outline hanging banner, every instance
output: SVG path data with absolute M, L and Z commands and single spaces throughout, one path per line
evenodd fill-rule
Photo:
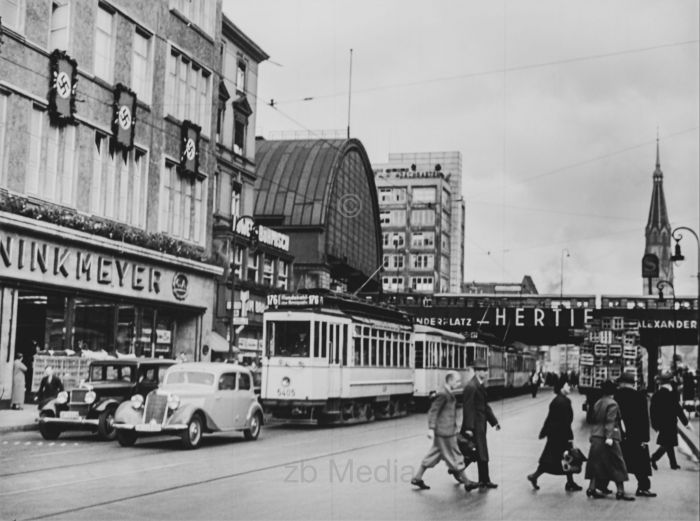
M 49 114 L 52 125 L 63 126 L 74 122 L 74 116 L 76 109 L 77 67 L 77 62 L 71 58 L 63 51 L 57 49 L 53 51 L 50 57 Z
M 182 174 L 197 175 L 199 167 L 199 142 L 201 127 L 188 120 L 182 122 L 181 137 L 180 170 Z
M 116 85 L 114 93 L 113 113 L 112 128 L 116 149 L 123 151 L 130 151 L 133 147 L 135 128 L 136 101 L 137 99 L 136 94 L 121 83 Z

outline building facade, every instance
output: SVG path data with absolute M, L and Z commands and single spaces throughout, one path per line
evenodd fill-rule
M 294 258 L 294 271 L 289 290 L 295 291 L 301 289 L 322 288 L 352 293 L 356 291 L 377 292 L 380 288 L 379 275 L 382 265 L 382 242 L 376 186 L 367 154 L 361 142 L 357 139 L 261 140 L 257 142 L 256 153 L 258 181 L 254 216 L 257 222 L 289 236 L 290 252 Z
M 211 264 L 213 175 L 216 169 L 216 93 L 220 64 L 221 2 L 208 0 L 110 1 L 78 0 L 0 0 L 3 36 L 0 51 L 0 337 L 2 387 L 11 386 L 13 353 L 22 351 L 30 364 L 36 348 L 70 353 L 91 350 L 123 354 L 200 359 L 202 347 L 212 328 L 215 280 L 224 270 Z
M 658 276 L 643 279 L 643 295 L 653 295 L 658 292 L 657 283 L 661 280 L 673 283 L 673 264 L 671 260 L 671 227 L 668 215 L 663 186 L 663 174 L 660 165 L 659 143 L 657 138 L 656 163 L 653 175 L 653 188 L 647 224 L 645 230 L 645 263 L 650 260 L 647 256 L 651 257 L 651 262 L 656 264 Z M 648 266 L 642 266 L 644 270 Z
M 387 163 L 373 165 L 377 184 L 382 215 L 383 244 L 385 249 L 385 271 L 382 279 L 384 291 L 447 292 L 460 292 L 464 274 L 464 254 L 465 208 L 462 193 L 462 161 L 460 152 L 432 152 L 428 153 L 391 153 Z
M 207 339 L 209 351 L 205 356 L 213 360 L 226 358 L 231 354 L 241 358 L 257 358 L 262 348 L 262 316 L 266 303 L 266 295 L 272 291 L 278 293 L 287 289 L 292 259 L 289 253 L 289 238 L 267 228 L 254 226 L 255 220 L 249 217 L 254 213 L 256 173 L 255 146 L 256 106 L 259 64 L 268 58 L 267 54 L 224 14 L 221 37 L 221 78 L 217 86 L 216 155 L 213 196 L 213 248 L 215 261 L 226 270 L 217 281 L 213 334 Z
M 520 283 L 514 282 L 464 282 L 462 285 L 462 293 L 471 294 L 485 294 L 496 295 L 500 294 L 519 295 L 537 295 L 538 292 L 535 284 L 530 275 L 525 275 Z

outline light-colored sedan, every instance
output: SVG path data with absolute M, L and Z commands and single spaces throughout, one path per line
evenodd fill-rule
M 195 448 L 201 443 L 202 433 L 240 431 L 248 441 L 258 439 L 263 421 L 263 412 L 254 391 L 253 376 L 246 367 L 228 364 L 195 362 L 178 364 L 169 368 L 160 387 L 146 396 L 136 395 L 129 401 L 122 403 L 115 413 L 114 424 L 117 439 L 122 446 L 132 446 L 140 435 L 172 434 L 180 436 L 184 447 L 190 449 Z

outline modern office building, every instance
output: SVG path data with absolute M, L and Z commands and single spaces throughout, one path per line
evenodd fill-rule
M 432 153 L 411 153 L 389 154 L 389 162 L 373 165 L 379 198 L 383 240 L 385 269 L 382 276 L 383 291 L 394 292 L 414 291 L 427 293 L 442 292 L 460 292 L 464 273 L 464 251 L 465 209 L 461 191 L 461 154 L 457 152 L 436 152 Z

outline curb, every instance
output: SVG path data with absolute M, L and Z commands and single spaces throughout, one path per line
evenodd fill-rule
M 7 426 L 0 426 L 0 434 L 8 433 L 13 432 L 27 431 L 38 430 L 38 423 L 35 423 L 19 425 Z

